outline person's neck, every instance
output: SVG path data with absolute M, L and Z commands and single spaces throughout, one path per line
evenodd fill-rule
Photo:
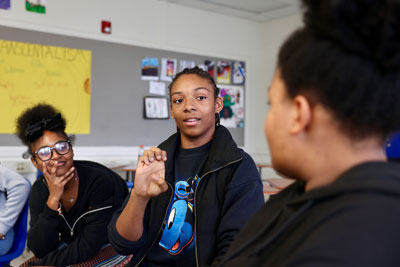
M 191 141 L 185 140 L 185 141 L 181 139 L 181 147 L 185 149 L 191 149 L 199 147 L 204 145 L 208 143 L 212 139 L 208 140 L 201 140 Z
M 304 175 L 306 183 L 305 190 L 308 191 L 323 186 L 329 185 L 339 178 L 341 174 L 353 167 L 365 162 L 380 161 L 386 161 L 386 156 L 381 144 L 375 139 L 368 139 L 362 141 L 339 145 L 335 142 L 332 142 L 332 145 L 328 145 L 324 152 L 315 153 L 312 158 L 308 159 L 313 163 L 309 164 L 307 170 L 304 171 Z
M 208 134 L 204 136 L 196 137 L 192 138 L 185 136 L 184 137 L 181 133 L 180 139 L 181 145 L 182 148 L 187 149 L 196 148 L 206 144 L 212 140 L 214 136 L 215 131 L 213 131 L 212 134 Z

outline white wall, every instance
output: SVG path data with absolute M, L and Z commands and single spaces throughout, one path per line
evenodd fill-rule
M 10 10 L 0 10 L 0 25 L 29 29 L 47 32 L 114 42 L 209 56 L 222 57 L 247 61 L 245 149 L 257 157 L 255 161 L 265 161 L 267 152 L 263 123 L 266 112 L 266 92 L 275 64 L 275 60 L 278 46 L 289 32 L 300 24 L 300 16 L 292 16 L 264 23 L 264 24 L 181 6 L 156 0 L 123 0 L 117 1 L 95 0 L 87 0 L 83 1 L 73 0 L 47 1 L 47 14 L 38 14 L 25 11 L 24 1 L 12 1 Z M 112 35 L 105 35 L 100 33 L 100 20 L 110 20 L 112 24 Z
M 257 63 L 261 64 L 254 74 L 258 77 L 257 81 L 259 85 L 254 93 L 250 93 L 247 104 L 248 110 L 246 110 L 248 115 L 252 117 L 247 120 L 251 126 L 247 131 L 251 136 L 246 145 L 248 145 L 252 154 L 256 161 L 261 162 L 270 162 L 267 144 L 264 131 L 264 125 L 265 117 L 268 111 L 267 102 L 267 90 L 272 79 L 275 70 L 279 48 L 291 32 L 302 25 L 301 15 L 297 14 L 269 21 L 262 24 L 260 33 L 261 41 L 260 61 Z

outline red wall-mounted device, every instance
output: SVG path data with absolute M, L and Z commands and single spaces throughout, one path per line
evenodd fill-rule
M 111 34 L 111 22 L 109 21 L 101 21 L 101 29 L 102 33 L 107 34 Z

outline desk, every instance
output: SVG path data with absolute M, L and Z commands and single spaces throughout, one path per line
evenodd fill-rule
M 120 170 L 124 167 L 128 165 L 124 164 L 126 165 L 116 164 L 112 164 L 108 165 L 105 165 L 106 167 L 112 170 Z
M 113 164 L 106 166 L 110 169 L 116 171 L 125 171 L 126 173 L 126 183 L 129 189 L 131 189 L 133 186 L 133 181 L 134 173 L 136 169 L 136 164 L 135 166 L 131 165 L 124 165 Z M 129 181 L 129 174 L 132 173 L 132 179 L 133 180 Z
M 262 168 L 272 168 L 272 165 L 271 164 L 263 163 L 256 163 L 256 165 L 259 171 L 260 176 L 262 177 Z
M 267 201 L 271 195 L 279 193 L 282 190 L 287 186 L 294 182 L 295 181 L 291 179 L 281 178 L 267 178 L 263 183 L 264 198 L 266 202 Z
M 278 193 L 280 190 L 277 188 L 268 184 L 263 184 L 263 189 L 264 195 L 268 194 L 269 195 Z
M 115 164 L 111 164 L 109 165 L 105 165 L 106 167 L 114 171 L 121 171 L 123 167 L 128 166 L 125 164 L 126 165 Z
M 137 165 L 136 164 L 122 165 L 116 164 L 112 164 L 114 165 L 109 165 L 105 166 L 112 170 L 117 171 L 125 171 L 126 173 L 126 180 L 128 183 L 131 174 L 132 179 L 130 180 L 133 181 L 134 173 L 136 170 Z
M 123 167 L 119 169 L 126 172 L 126 181 L 132 181 L 133 183 L 134 179 L 134 175 L 137 167 L 137 164 L 133 164 L 124 166 Z M 128 178 L 131 177 L 131 179 Z
M 294 181 L 293 179 L 283 178 L 267 178 L 266 181 L 269 185 L 278 189 L 279 190 L 281 190 L 293 183 Z

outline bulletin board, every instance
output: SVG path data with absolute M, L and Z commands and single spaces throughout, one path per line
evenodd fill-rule
M 78 126 L 75 130 L 67 129 L 71 133 L 76 133 L 75 144 L 81 146 L 119 146 L 158 145 L 170 135 L 176 132 L 176 126 L 173 119 L 150 120 L 145 118 L 143 112 L 143 98 L 149 95 L 149 81 L 142 78 L 142 60 L 146 57 L 158 58 L 160 70 L 163 58 L 176 60 L 178 68 L 181 61 L 195 62 L 196 65 L 204 64 L 206 61 L 232 63 L 233 59 L 211 57 L 115 43 L 40 32 L 0 26 L 0 35 L 2 40 L 47 46 L 74 51 L 81 51 L 87 64 L 91 59 L 91 74 L 82 69 L 78 71 L 82 78 L 68 78 L 68 82 L 76 80 L 77 84 L 68 89 L 68 94 L 83 94 L 76 98 L 85 103 L 76 103 L 67 98 L 67 95 L 54 95 L 51 101 L 67 116 L 67 125 L 75 124 L 76 119 L 86 121 L 85 125 L 89 126 L 89 130 L 82 126 Z M 244 131 L 245 123 L 243 119 L 239 127 L 228 128 L 239 147 L 244 145 Z M 0 134 L 0 146 L 17 146 L 21 144 L 14 134 L 10 133 Z M 225 65 L 218 70 L 215 63 L 215 78 L 222 78 L 218 81 L 224 84 L 224 77 Z M 242 106 L 244 101 L 245 84 L 243 84 L 240 99 Z M 33 84 L 26 83 L 26 92 L 34 90 Z M 56 67 L 54 73 L 48 74 L 61 75 L 60 67 Z M 45 96 L 46 92 L 36 90 L 37 96 Z M 5 64 L 5 58 L 0 55 L 0 64 Z M 25 106 L 21 100 L 21 109 L 29 106 L 28 100 Z M 0 83 L 4 83 L 4 77 L 0 75 Z M 229 99 L 229 106 L 233 100 Z M 231 76 L 235 75 L 232 69 Z

